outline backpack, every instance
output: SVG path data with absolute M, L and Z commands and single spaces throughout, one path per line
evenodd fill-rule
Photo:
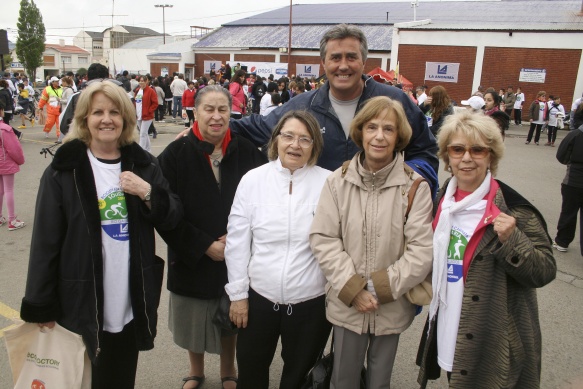
M 265 84 L 264 86 L 263 82 L 257 81 L 260 83 L 255 89 L 255 90 L 254 94 L 256 98 L 261 98 L 265 95 L 266 89 Z

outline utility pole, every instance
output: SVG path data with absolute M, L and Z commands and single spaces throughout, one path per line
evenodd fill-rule
M 115 73 L 115 56 L 113 40 L 114 16 L 129 16 L 127 15 L 118 15 L 114 14 L 115 0 L 112 0 L 112 13 L 109 15 L 98 15 L 101 16 L 111 16 L 111 20 L 112 20 L 111 24 L 110 35 L 109 48 L 111 49 L 113 66 L 114 72 L 112 73 Z M 109 65 L 108 63 L 108 67 L 109 69 Z M 111 67 L 110 70 L 111 72 Z
M 292 0 L 290 0 L 290 5 L 289 10 L 290 8 L 289 24 L 289 28 L 288 47 L 287 54 L 288 60 L 288 64 L 287 77 L 289 78 L 291 74 L 291 57 L 292 37 Z
M 174 6 L 172 5 L 167 4 L 161 5 L 163 4 L 156 4 L 158 5 L 153 5 L 157 8 L 162 8 L 163 12 L 163 44 L 165 44 L 166 43 L 165 38 L 166 37 L 165 30 L 165 8 L 171 8 Z

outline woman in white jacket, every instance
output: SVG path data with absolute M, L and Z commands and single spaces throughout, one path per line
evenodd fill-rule
M 302 111 L 291 111 L 282 117 L 273 132 L 267 152 L 271 162 L 248 172 L 240 181 L 229 218 L 225 253 L 229 282 L 225 288 L 231 300 L 230 318 L 240 328 L 237 344 L 237 360 L 239 371 L 238 389 L 267 389 L 269 384 L 269 370 L 280 336 L 284 365 L 279 389 L 298 389 L 326 342 L 331 328 L 325 316 L 325 278 L 309 246 L 309 232 L 322 187 L 331 172 L 315 165 L 323 147 L 323 139 L 316 119 L 309 113 Z

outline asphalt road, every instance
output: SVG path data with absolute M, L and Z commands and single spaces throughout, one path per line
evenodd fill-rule
M 538 291 L 543 340 L 542 375 L 542 388 L 549 389 L 583 388 L 583 289 L 583 258 L 580 254 L 579 243 L 576 238 L 566 254 L 554 251 L 559 270 L 556 281 Z M 4 225 L 0 230 L 0 330 L 12 325 L 10 318 L 18 314 L 25 286 L 35 201 L 40 176 L 51 160 L 38 153 L 41 149 L 51 145 L 55 137 L 46 140 L 39 125 L 24 131 L 23 146 L 27 162 L 16 176 L 16 206 L 18 217 L 28 224 L 24 229 L 9 232 Z M 523 144 L 527 128 L 511 126 L 506 141 L 506 154 L 500 165 L 498 178 L 510 185 L 535 205 L 543 214 L 548 225 L 550 235 L 554 237 L 561 204 L 560 185 L 565 173 L 565 167 L 555 160 L 556 148 L 542 146 L 547 138 L 541 137 L 541 146 Z M 175 345 L 167 328 L 168 292 L 164 287 L 159 312 L 160 317 L 155 349 L 140 355 L 136 387 L 145 388 L 181 388 L 181 378 L 188 375 L 188 361 L 186 352 Z M 392 388 L 417 388 L 416 379 L 418 370 L 414 363 L 420 336 L 426 316 L 425 311 L 415 321 L 411 328 L 402 334 L 392 381 Z M 152 154 L 159 154 L 183 127 L 179 124 L 157 124 L 160 135 L 152 143 Z M 206 388 L 220 388 L 218 356 L 208 355 L 206 359 Z M 11 388 L 12 380 L 4 341 L 0 341 L 0 389 Z M 277 389 L 282 363 L 278 352 L 272 366 L 271 387 Z M 157 238 L 157 254 L 166 259 L 166 244 Z M 446 388 L 443 380 L 430 384 L 431 388 Z M 45 233 L 51 234 L 51 221 L 47 220 Z M 440 182 L 447 178 L 447 173 L 440 170 Z M 557 145 L 566 133 L 560 131 Z

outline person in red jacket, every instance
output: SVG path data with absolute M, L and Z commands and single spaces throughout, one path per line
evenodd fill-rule
M 197 89 L 195 87 L 195 82 L 189 81 L 187 84 L 188 87 L 183 94 L 182 99 L 182 105 L 186 111 L 187 117 L 184 123 L 187 130 L 195 120 L 194 115 L 194 111 L 193 111 L 195 103 L 195 98 Z
M 140 133 L 139 144 L 146 151 L 150 152 L 150 141 L 148 131 L 154 119 L 154 113 L 158 106 L 157 94 L 153 88 L 149 86 L 149 79 L 145 76 L 140 76 L 139 81 L 139 87 L 134 90 L 137 119 L 137 124 Z

